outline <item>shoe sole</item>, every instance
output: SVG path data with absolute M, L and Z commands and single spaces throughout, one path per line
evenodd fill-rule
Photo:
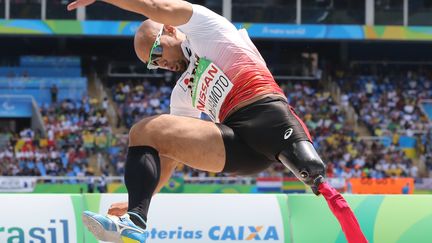
M 95 219 L 83 213 L 82 218 L 83 223 L 87 228 L 98 240 L 117 243 L 123 243 L 123 241 L 120 236 L 119 234 L 113 233 L 110 232 L 105 230 L 101 223 L 100 223 Z

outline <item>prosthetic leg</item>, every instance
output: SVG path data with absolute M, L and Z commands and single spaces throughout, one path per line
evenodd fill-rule
M 278 159 L 288 168 L 294 173 L 296 177 L 304 183 L 310 186 L 314 194 L 318 195 L 322 194 L 328 203 L 330 209 L 339 222 L 346 237 L 349 243 L 367 243 L 368 241 L 364 235 L 356 218 L 343 196 L 328 184 L 324 180 L 326 166 L 318 155 L 311 142 L 307 141 L 301 141 L 292 144 L 291 147 L 285 149 L 278 155 Z
M 319 195 L 320 193 L 318 189 L 319 185 L 324 182 L 324 179 L 326 167 L 325 165 L 317 153 L 311 142 L 307 141 L 302 141 L 291 144 L 292 145 L 279 153 L 278 157 L 279 161 L 283 163 L 287 168 L 291 170 L 297 178 L 310 187 L 315 195 Z

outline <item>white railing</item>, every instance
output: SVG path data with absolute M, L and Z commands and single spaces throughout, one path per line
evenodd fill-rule
M 109 176 L 105 177 L 97 176 L 0 176 L 0 181 L 13 180 L 27 180 L 36 182 L 41 183 L 68 183 L 72 181 L 79 183 L 87 183 L 93 181 L 99 181 L 103 180 L 108 183 L 117 182 L 124 183 L 124 176 Z M 255 177 L 183 177 L 184 181 L 187 183 L 201 183 L 206 184 L 206 183 L 229 184 L 244 184 L 248 185 L 253 184 L 257 181 Z
M 27 180 L 33 180 L 37 182 L 54 182 L 52 181 L 59 182 L 66 182 L 70 181 L 87 182 L 93 180 L 101 180 L 102 178 L 101 176 L 49 176 L 0 176 L 0 180 L 20 179 Z M 111 176 L 107 177 L 104 177 L 103 179 L 108 182 L 121 182 L 123 181 L 123 177 L 119 176 Z
M 255 184 L 256 180 L 256 178 L 250 177 L 184 177 L 185 182 L 187 183 L 206 184 L 210 184 L 214 183 L 219 184 L 244 184 L 246 185 Z

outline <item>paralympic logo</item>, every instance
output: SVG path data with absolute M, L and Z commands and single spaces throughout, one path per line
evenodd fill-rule
M 268 241 L 270 242 L 275 241 L 279 241 L 280 237 L 276 226 L 248 226 L 244 225 L 240 226 L 234 226 L 230 225 L 224 226 L 216 225 L 211 227 L 207 230 L 193 230 L 185 229 L 182 227 L 178 227 L 174 230 L 160 230 L 153 228 L 145 233 L 147 238 L 153 239 L 164 240 L 164 239 L 171 240 L 198 240 L 202 241 L 203 239 L 207 238 L 212 241 Z

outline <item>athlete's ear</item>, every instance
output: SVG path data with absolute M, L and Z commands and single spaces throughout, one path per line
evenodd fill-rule
M 170 36 L 176 36 L 177 29 L 173 26 L 169 25 L 164 25 L 164 32 L 168 34 Z

